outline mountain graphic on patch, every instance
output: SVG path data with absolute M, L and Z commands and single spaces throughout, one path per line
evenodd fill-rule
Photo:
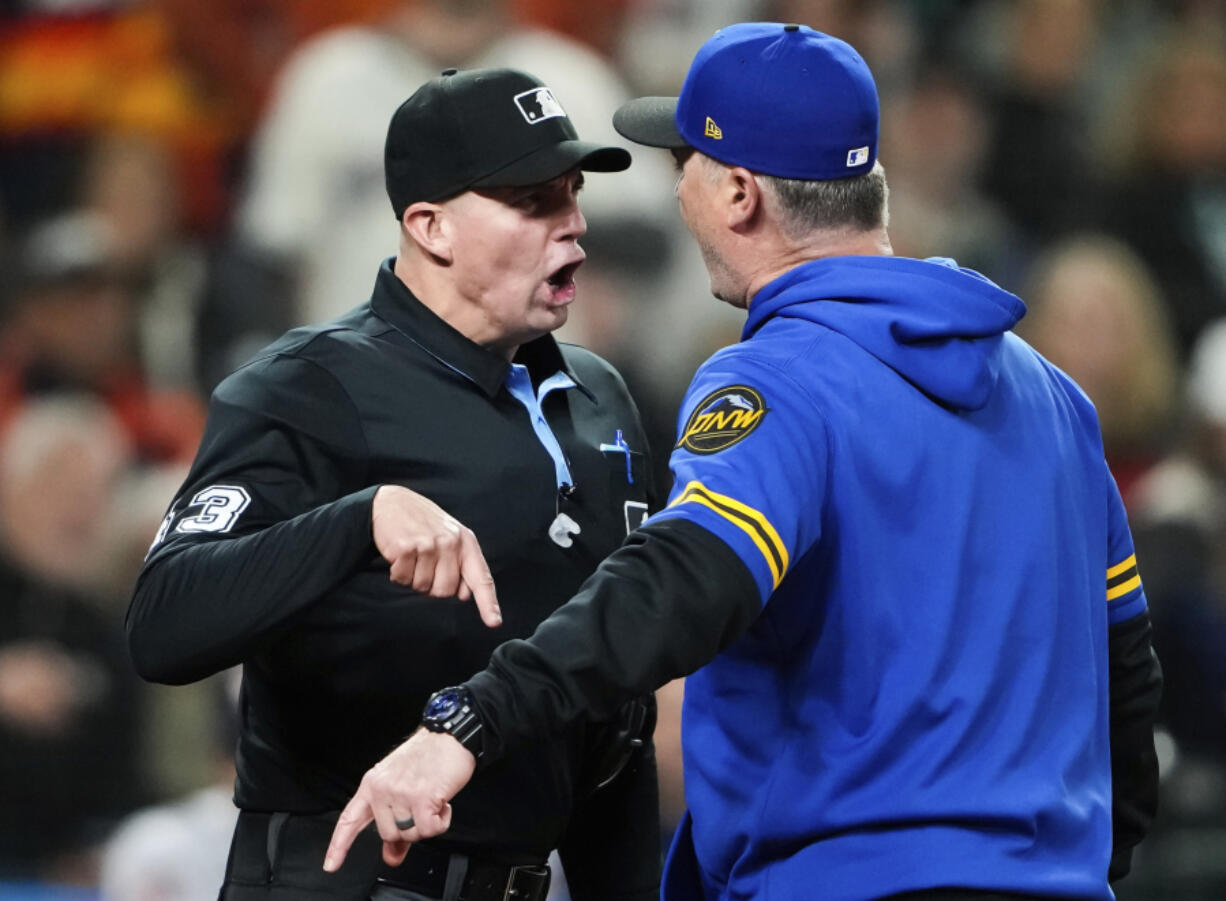
M 731 394 L 722 397 L 701 411 L 702 414 L 714 412 L 723 406 L 728 406 L 752 412 L 757 409 L 750 401 L 740 394 Z

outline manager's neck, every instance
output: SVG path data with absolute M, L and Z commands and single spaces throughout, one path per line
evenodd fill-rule
M 774 252 L 760 255 L 761 264 L 749 280 L 748 300 L 752 300 L 763 287 L 797 266 L 820 259 L 844 256 L 893 256 L 893 251 L 887 230 L 883 227 L 866 231 L 850 229 L 830 230 L 815 230 L 798 239 L 781 242 Z

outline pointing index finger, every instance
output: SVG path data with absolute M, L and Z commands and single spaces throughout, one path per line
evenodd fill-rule
M 361 794 L 352 798 L 342 812 L 332 835 L 323 866 L 325 872 L 335 872 L 341 867 L 353 842 L 361 831 L 375 818 L 370 805 Z
M 489 627 L 494 628 L 503 624 L 492 575 L 474 534 L 467 530 L 463 533 L 462 544 L 461 576 L 471 592 L 483 621 Z

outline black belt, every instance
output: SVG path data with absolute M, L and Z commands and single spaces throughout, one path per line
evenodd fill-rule
M 950 888 L 908 892 L 889 896 L 880 901 L 1077 901 L 1077 899 L 1058 898 L 1008 892 L 996 892 L 985 890 Z
M 379 882 L 401 888 L 432 898 L 443 899 L 453 860 L 462 860 L 468 865 L 456 901 L 545 901 L 552 876 L 547 864 L 515 865 L 491 863 L 416 845 L 409 852 L 404 862 Z

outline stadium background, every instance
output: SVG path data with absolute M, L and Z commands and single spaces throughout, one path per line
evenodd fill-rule
M 395 222 L 381 202 L 378 162 L 390 102 L 445 65 L 512 64 L 544 76 L 588 140 L 613 139 L 607 119 L 626 96 L 675 93 L 694 50 L 720 25 L 752 18 L 802 22 L 852 41 L 877 73 L 885 115 L 881 155 L 892 185 L 892 237 L 898 254 L 952 256 L 1022 295 L 1031 308 L 1019 331 L 1085 387 L 1101 413 L 1107 452 L 1130 512 L 1167 678 L 1160 742 L 1164 790 L 1160 820 L 1118 895 L 1126 901 L 1226 899 L 1226 292 L 1226 10 L 1218 0 L 290 0 L 0 0 L 0 899 L 210 899 L 228 839 L 233 673 L 185 689 L 138 685 L 126 663 L 121 624 L 131 580 L 198 439 L 207 392 L 227 370 L 288 325 L 342 311 L 364 299 L 379 259 L 395 251 Z M 564 333 L 619 365 L 642 407 L 663 470 L 684 382 L 698 361 L 738 336 L 739 315 L 708 298 L 705 274 L 675 215 L 668 158 L 638 148 L 628 175 L 590 178 L 584 204 L 590 226 L 579 301 Z M 679 684 L 663 689 L 659 746 L 665 831 L 680 813 Z

